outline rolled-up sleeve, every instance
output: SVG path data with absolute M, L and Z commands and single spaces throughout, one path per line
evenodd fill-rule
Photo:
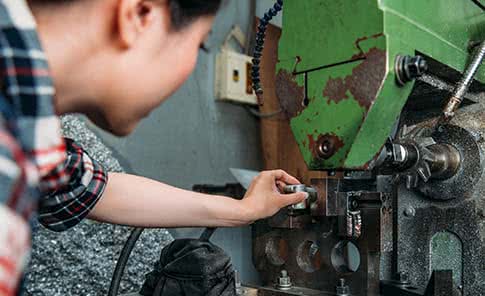
M 68 229 L 76 225 L 84 219 L 95 206 L 101 197 L 107 184 L 107 173 L 100 164 L 94 160 L 78 145 L 72 139 L 66 139 L 66 144 L 67 158 L 64 164 L 58 167 L 45 177 L 41 181 L 40 187 L 43 194 L 39 201 L 39 220 L 42 225 L 51 230 L 60 232 Z

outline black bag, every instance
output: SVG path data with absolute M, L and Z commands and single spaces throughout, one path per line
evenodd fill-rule
M 162 250 L 160 261 L 155 264 L 155 269 L 150 273 L 146 275 L 146 280 L 140 293 L 144 296 L 180 296 L 184 295 L 189 296 L 236 296 L 235 281 L 235 274 L 232 266 L 230 257 L 220 248 L 213 244 L 205 240 L 191 239 L 176 240 Z

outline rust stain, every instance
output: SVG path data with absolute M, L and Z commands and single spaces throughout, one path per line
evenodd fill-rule
M 317 270 L 320 270 L 322 266 L 322 258 L 320 250 L 318 250 L 314 255 L 312 258 L 313 267 Z
M 288 118 L 292 118 L 296 116 L 301 113 L 304 108 L 302 104 L 304 97 L 304 87 L 298 85 L 295 80 L 295 76 L 282 68 L 278 73 L 276 77 L 276 93 L 281 107 L 284 112 Z
M 336 103 L 349 98 L 346 91 L 349 91 L 359 104 L 367 110 L 369 109 L 376 97 L 385 75 L 386 67 L 386 51 L 376 48 L 372 48 L 369 52 L 365 54 L 365 60 L 353 69 L 351 75 L 341 78 L 329 79 L 323 92 L 324 97 L 328 98 L 328 104 L 332 101 Z
M 289 254 L 288 245 L 283 239 L 280 239 L 278 243 L 278 252 L 279 256 L 285 260 L 286 261 L 288 257 Z
M 348 99 L 348 97 L 346 93 L 348 89 L 345 82 L 342 78 L 330 78 L 327 83 L 326 87 L 324 90 L 323 95 L 328 98 L 327 102 L 329 105 L 331 101 L 338 102 L 344 99 Z
M 313 149 L 316 145 L 316 141 L 314 140 L 313 135 L 307 135 L 308 139 L 308 148 L 309 148 L 313 151 L 315 150 Z
M 375 38 L 384 37 L 384 33 L 382 31 L 381 33 L 377 33 L 377 34 L 371 36 L 371 38 Z
M 355 47 L 359 50 L 359 54 L 354 55 L 352 58 L 366 57 L 365 56 L 365 54 L 361 46 L 360 45 L 361 42 L 364 41 L 371 39 L 376 39 L 384 36 L 384 33 L 379 33 L 369 36 L 365 36 L 357 39 L 354 44 L 355 44 Z

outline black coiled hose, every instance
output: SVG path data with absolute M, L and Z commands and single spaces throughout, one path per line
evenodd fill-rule
M 253 63 L 251 77 L 252 75 L 253 88 L 255 92 L 258 99 L 259 104 L 262 105 L 263 103 L 263 89 L 261 84 L 260 73 L 260 67 L 263 49 L 264 48 L 265 36 L 267 27 L 271 19 L 275 16 L 282 10 L 283 6 L 283 0 L 277 0 L 273 7 L 266 12 L 263 17 L 260 21 L 257 32 L 256 37 L 256 44 L 254 49 L 253 58 Z

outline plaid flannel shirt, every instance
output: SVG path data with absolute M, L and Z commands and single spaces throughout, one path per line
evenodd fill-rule
M 18 265 L 19 258 L 28 253 L 30 243 L 25 244 L 25 237 L 29 237 L 28 221 L 36 216 L 45 227 L 55 231 L 63 231 L 75 225 L 85 218 L 101 196 L 107 181 L 107 175 L 101 166 L 89 157 L 83 150 L 71 140 L 62 138 L 60 120 L 54 113 L 53 98 L 55 92 L 48 68 L 47 61 L 36 32 L 36 24 L 25 0 L 0 0 L 0 224 L 0 295 L 13 295 L 15 287 L 11 279 L 17 277 L 20 272 Z

